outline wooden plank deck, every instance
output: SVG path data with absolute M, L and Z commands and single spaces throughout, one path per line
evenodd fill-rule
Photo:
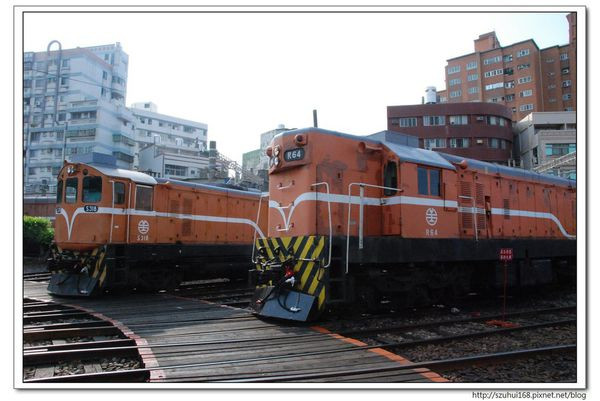
M 266 378 L 270 376 L 310 374 L 342 371 L 352 368 L 369 368 L 392 367 L 411 363 L 402 357 L 381 349 L 364 349 L 366 344 L 328 332 L 322 328 L 293 323 L 285 323 L 258 319 L 246 310 L 165 294 L 137 294 L 99 298 L 68 298 L 54 297 L 46 292 L 46 283 L 24 282 L 24 296 L 41 301 L 52 301 L 85 310 L 112 322 L 137 343 L 146 367 L 152 369 L 150 382 L 202 382 L 233 381 L 246 378 Z M 293 380 L 299 382 L 341 382 L 389 383 L 410 382 L 445 382 L 442 377 L 426 369 L 407 369 L 376 374 L 366 374 L 302 380 Z

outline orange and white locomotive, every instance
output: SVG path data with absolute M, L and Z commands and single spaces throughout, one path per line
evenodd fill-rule
M 57 198 L 55 228 L 55 248 L 48 267 L 53 274 L 48 287 L 50 294 L 86 296 L 109 290 L 132 288 L 152 290 L 175 287 L 183 279 L 218 277 L 246 276 L 254 238 L 263 236 L 266 225 L 259 226 L 255 221 L 260 207 L 266 210 L 267 204 L 259 193 L 229 188 L 156 178 L 140 172 L 120 169 L 107 164 L 65 163 L 58 175 Z
M 565 267 L 574 265 L 576 252 L 576 189 L 574 181 L 445 154 L 405 145 L 406 137 L 397 133 L 383 132 L 366 138 L 313 128 L 285 132 L 275 137 L 267 152 L 270 157 L 268 231 L 267 237 L 256 239 L 257 252 L 250 278 L 256 285 L 252 306 L 259 315 L 298 320 L 310 320 L 330 306 L 361 300 L 376 306 L 384 298 L 402 305 L 415 305 L 483 288 L 497 286 L 502 275 L 497 268 L 500 248 L 513 249 L 514 260 L 510 267 L 509 284 L 523 286 L 548 282 L 556 275 L 575 271 Z

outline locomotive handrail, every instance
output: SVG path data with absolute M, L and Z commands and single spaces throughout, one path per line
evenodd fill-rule
M 332 226 L 330 201 L 330 197 L 329 184 L 326 182 L 317 182 L 319 183 L 314 183 L 309 186 L 311 187 L 315 187 L 321 185 L 325 185 L 327 193 L 328 216 L 329 224 L 329 254 L 328 256 L 329 258 L 328 263 L 322 268 L 327 268 L 329 267 L 331 263 L 332 247 Z
M 114 199 L 115 195 L 114 186 L 115 183 L 113 179 L 108 181 L 112 184 L 112 193 L 111 212 L 110 228 L 109 239 L 109 243 L 112 243 L 112 238 L 114 222 Z
M 396 192 L 402 192 L 403 189 L 389 187 L 363 183 L 353 182 L 348 185 L 348 211 L 346 255 L 346 266 L 345 273 L 348 274 L 349 270 L 349 248 L 350 230 L 351 212 L 352 198 L 351 194 L 352 186 L 360 186 L 360 198 L 359 221 L 359 249 L 363 249 L 363 209 L 364 187 L 367 187 L 392 190 Z
M 131 194 L 132 186 L 130 181 L 129 184 L 128 198 L 127 217 L 127 234 L 126 243 L 129 244 L 130 242 L 130 210 L 132 206 L 131 203 Z
M 279 190 L 283 190 L 291 187 L 295 185 L 295 184 L 294 180 L 291 180 L 289 184 L 285 186 L 280 186 L 276 188 Z
M 261 209 L 262 201 L 263 198 L 269 196 L 269 195 L 268 191 L 267 193 L 261 193 L 259 200 L 258 210 L 257 213 L 256 226 L 254 230 L 253 241 L 252 254 L 251 259 L 253 264 L 257 264 L 257 260 L 255 260 L 255 255 L 256 241 L 257 229 L 259 226 L 259 222 Z

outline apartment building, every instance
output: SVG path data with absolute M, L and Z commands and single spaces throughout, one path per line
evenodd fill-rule
M 513 122 L 519 121 L 531 112 L 546 111 L 576 111 L 576 14 L 572 13 L 567 16 L 569 24 L 569 43 L 540 49 L 533 38 L 502 47 L 494 31 L 480 35 L 474 42 L 474 52 L 448 59 L 445 69 L 446 90 L 438 92 L 440 103 L 489 102 L 503 104 L 510 108 Z
M 64 160 L 69 160 L 72 156 L 95 152 L 114 156 L 120 168 L 131 168 L 134 160 L 134 140 L 133 115 L 125 106 L 128 66 L 128 57 L 118 42 L 114 44 L 63 50 L 59 42 L 53 40 L 44 52 L 25 52 L 23 56 L 23 121 L 24 185 L 25 193 L 50 193 L 56 191 L 56 176 Z
M 167 177 L 181 179 L 198 178 L 199 170 L 208 166 L 207 139 L 207 124 L 193 121 L 158 113 L 157 105 L 149 101 L 131 104 L 130 109 L 135 119 L 135 153 L 133 167 L 141 171 L 151 171 L 159 177 Z

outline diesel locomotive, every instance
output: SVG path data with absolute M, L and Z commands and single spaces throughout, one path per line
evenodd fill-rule
M 125 289 L 154 290 L 173 288 L 183 280 L 222 277 L 246 277 L 255 238 L 263 236 L 266 229 L 266 218 L 262 223 L 256 221 L 261 207 L 266 214 L 267 202 L 260 193 L 243 190 L 158 178 L 139 172 L 120 169 L 107 164 L 65 163 L 58 176 L 54 248 L 47 264 L 52 275 L 47 291 L 55 295 L 86 296 Z
M 315 128 L 285 132 L 275 137 L 266 152 L 270 159 L 268 225 L 267 236 L 256 240 L 255 267 L 250 272 L 250 280 L 256 286 L 251 306 L 257 315 L 304 321 L 314 319 L 328 308 L 358 301 L 362 304 L 377 305 L 386 300 L 399 305 L 418 305 L 475 291 L 489 290 L 503 285 L 504 275 L 498 261 L 500 249 L 512 249 L 513 259 L 507 270 L 507 285 L 523 287 L 547 283 L 559 277 L 574 277 L 576 252 L 576 185 L 575 181 L 404 145 L 397 133 L 385 132 L 366 137 L 356 136 Z

